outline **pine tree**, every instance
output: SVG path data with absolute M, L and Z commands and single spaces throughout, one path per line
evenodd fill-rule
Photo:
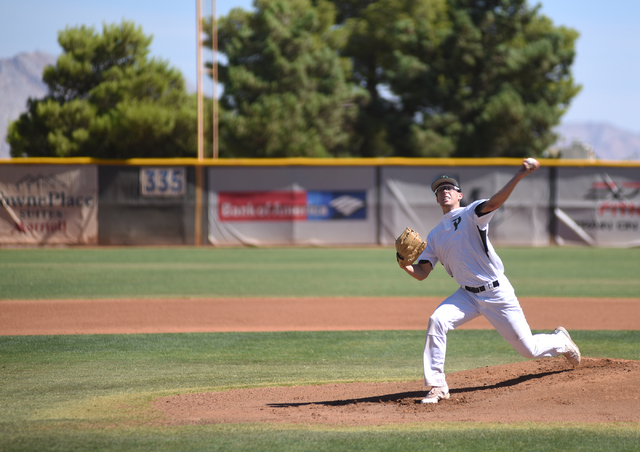
M 220 100 L 222 112 L 220 122 L 221 156 L 276 157 L 328 157 L 348 154 L 351 137 L 349 130 L 357 113 L 358 90 L 346 82 L 345 75 L 349 68 L 346 60 L 340 58 L 337 52 L 331 27 L 334 23 L 335 9 L 326 1 L 313 8 L 309 0 L 256 0 L 254 13 L 236 9 L 220 20 L 218 39 L 220 52 L 225 55 L 226 63 L 220 66 L 219 79 L 225 88 Z
M 181 73 L 169 67 L 167 62 L 148 58 L 151 38 L 144 35 L 141 28 L 130 22 L 124 21 L 118 25 L 103 25 L 103 33 L 98 35 L 92 27 L 67 28 L 59 33 L 58 41 L 63 51 L 56 64 L 45 69 L 43 78 L 49 89 L 49 95 L 42 99 L 29 99 L 26 112 L 9 127 L 7 140 L 11 147 L 11 156 L 45 156 L 62 157 L 85 156 L 105 158 L 162 157 L 193 156 L 196 152 L 196 110 L 193 97 L 187 95 Z

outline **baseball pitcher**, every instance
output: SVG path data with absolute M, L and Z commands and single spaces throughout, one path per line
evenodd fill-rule
M 522 165 L 510 181 L 489 199 L 478 200 L 465 207 L 460 206 L 463 195 L 459 182 L 453 177 L 444 174 L 439 176 L 433 181 L 431 188 L 443 212 L 443 219 L 428 235 L 425 244 L 416 232 L 409 228 L 396 240 L 396 254 L 399 265 L 407 274 L 420 281 L 426 279 L 439 261 L 460 287 L 438 306 L 429 320 L 423 357 L 425 385 L 431 387 L 422 403 L 437 403 L 440 399 L 449 399 L 449 389 L 445 378 L 444 369 L 447 332 L 481 315 L 485 317 L 510 345 L 524 357 L 531 359 L 564 355 L 573 366 L 578 366 L 581 358 L 579 350 L 564 327 L 558 327 L 553 334 L 541 334 L 533 335 L 512 286 L 504 273 L 503 263 L 488 239 L 489 224 L 494 214 L 506 201 L 520 180 L 538 169 L 541 165 L 534 159 L 525 159 Z

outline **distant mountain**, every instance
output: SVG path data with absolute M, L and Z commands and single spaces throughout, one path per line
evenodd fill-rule
M 577 141 L 586 144 L 592 148 L 597 159 L 604 160 L 640 160 L 640 134 L 627 131 L 607 123 L 595 122 L 582 122 L 580 123 L 566 123 L 559 126 L 555 130 L 561 137 L 556 144 L 556 148 L 569 147 L 572 143 Z
M 42 80 L 43 71 L 46 66 L 56 64 L 57 57 L 41 52 L 34 52 L 30 53 L 22 53 L 8 59 L 0 59 L 0 158 L 9 158 L 10 147 L 5 141 L 6 134 L 9 123 L 16 120 L 20 114 L 26 111 L 26 103 L 29 97 L 42 98 L 47 94 L 47 87 Z

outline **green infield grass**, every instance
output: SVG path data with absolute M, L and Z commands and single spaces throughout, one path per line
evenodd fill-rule
M 394 251 L 388 248 L 208 248 L 92 248 L 0 249 L 0 269 L 2 273 L 2 299 L 42 299 L 140 297 L 232 297 L 265 296 L 292 297 L 309 296 L 447 296 L 456 289 L 455 283 L 439 264 L 426 282 L 411 280 L 396 264 Z M 505 264 L 507 275 L 511 280 L 519 296 L 604 297 L 638 297 L 640 286 L 637 270 L 640 266 L 640 249 L 556 248 L 504 248 L 498 250 Z

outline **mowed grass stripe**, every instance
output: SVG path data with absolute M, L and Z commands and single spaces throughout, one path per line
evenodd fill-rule
M 393 248 L 200 248 L 141 248 L 7 249 L 0 251 L 1 299 L 127 298 L 132 297 L 248 297 L 389 296 L 447 296 L 456 289 L 456 285 L 439 264 L 426 282 L 411 280 L 395 263 Z M 640 265 L 640 249 L 550 248 L 504 248 L 498 250 L 505 264 L 507 274 L 513 283 L 519 296 L 604 297 L 638 298 L 640 282 L 636 272 Z

